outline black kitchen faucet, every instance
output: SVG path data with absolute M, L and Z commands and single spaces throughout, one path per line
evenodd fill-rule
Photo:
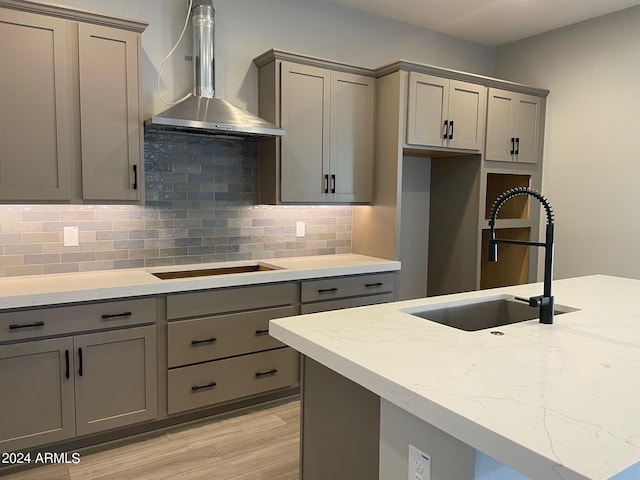
M 497 262 L 498 252 L 498 244 L 509 244 L 544 247 L 545 251 L 544 276 L 544 284 L 543 295 L 525 299 L 516 297 L 516 299 L 527 302 L 531 307 L 540 307 L 540 323 L 553 324 L 554 298 L 551 293 L 552 287 L 553 265 L 554 221 L 552 207 L 546 198 L 536 191 L 527 187 L 517 187 L 503 192 L 495 201 L 490 212 L 489 226 L 491 230 L 488 248 L 488 262 Z M 495 239 L 495 221 L 499 211 L 503 204 L 510 199 L 520 195 L 528 195 L 538 200 L 545 209 L 547 218 L 545 243 L 503 239 Z

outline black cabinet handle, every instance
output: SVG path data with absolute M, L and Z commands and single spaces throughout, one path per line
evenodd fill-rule
M 329 175 L 325 174 L 327 175 L 324 175 L 324 192 L 325 194 L 329 192 Z
M 515 145 L 516 143 L 515 150 L 515 155 L 519 155 L 519 141 L 520 141 L 519 137 L 516 137 L 515 140 Z
M 28 324 L 21 324 L 23 325 L 17 324 L 13 324 L 9 325 L 9 329 L 12 330 L 25 328 L 34 327 L 41 327 L 45 325 L 43 321 L 39 321 L 34 323 Z
M 65 350 L 65 356 L 66 366 L 65 375 L 68 380 L 70 377 L 70 365 L 69 350 Z
M 446 139 L 448 138 L 448 129 L 449 131 L 448 124 L 448 120 L 446 120 L 444 121 L 443 130 L 443 139 L 447 140 Z
M 317 292 L 320 293 L 327 293 L 339 291 L 337 287 L 332 287 L 334 288 L 322 289 L 318 289 Z
M 215 382 L 211 382 L 205 385 L 199 385 L 193 386 L 191 387 L 192 391 L 198 391 L 204 389 L 215 387 L 218 384 Z
M 128 311 L 129 312 L 125 312 L 117 314 L 102 314 L 101 317 L 103 319 L 110 319 L 123 317 L 127 317 L 132 315 L 132 312 Z
M 255 375 L 256 377 L 260 377 L 268 375 L 272 375 L 278 372 L 278 370 L 274 368 L 270 370 L 262 372 L 256 372 Z
M 80 348 L 78 349 L 79 361 L 79 368 L 78 372 L 79 376 L 83 376 L 83 355 L 82 348 Z
M 515 154 L 515 139 L 513 136 L 511 139 L 511 149 L 510 154 L 513 155 Z
M 448 138 L 450 140 L 452 140 L 454 136 L 454 120 L 450 121 L 450 126 Z
M 213 343 L 217 341 L 217 338 L 215 337 L 210 337 L 212 338 L 201 340 L 192 340 L 191 343 L 193 345 L 197 345 L 207 343 Z
M 381 282 L 376 282 L 378 283 L 369 283 L 365 284 L 365 286 L 366 288 L 382 286 L 385 285 Z
M 136 190 L 138 189 L 138 172 L 137 165 L 133 165 L 134 178 L 133 189 Z
M 336 193 L 336 178 L 335 174 L 332 174 L 331 177 L 331 193 L 334 194 Z
M 264 335 L 269 333 L 269 330 L 267 329 L 259 329 L 255 331 L 256 336 L 257 335 Z

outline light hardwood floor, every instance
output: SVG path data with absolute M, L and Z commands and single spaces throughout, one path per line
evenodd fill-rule
M 87 455 L 81 455 L 79 465 L 54 465 L 41 467 L 4 476 L 3 480 L 235 480 L 298 480 L 299 468 L 299 431 L 300 427 L 299 400 L 287 400 L 243 410 L 239 413 L 222 415 L 211 419 L 150 434 L 136 441 Z

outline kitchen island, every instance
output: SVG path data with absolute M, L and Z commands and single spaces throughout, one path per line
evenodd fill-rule
M 554 282 L 555 302 L 577 310 L 557 316 L 553 325 L 544 325 L 535 320 L 470 332 L 435 323 L 407 312 L 433 305 L 507 295 L 527 297 L 541 293 L 541 283 L 413 300 L 270 321 L 270 334 L 303 354 L 310 365 L 318 365 L 380 399 L 379 447 L 379 478 L 385 480 L 406 479 L 409 442 L 432 456 L 433 480 L 455 478 L 442 467 L 448 462 L 439 453 L 427 451 L 429 444 L 456 441 L 461 457 L 459 463 L 472 463 L 466 478 L 487 479 L 625 479 L 640 478 L 640 385 L 637 380 L 640 369 L 640 313 L 634 304 L 640 293 L 640 281 L 599 275 Z

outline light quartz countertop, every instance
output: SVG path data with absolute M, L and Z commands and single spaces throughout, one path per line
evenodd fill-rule
M 295 257 L 253 261 L 224 262 L 143 269 L 130 269 L 0 278 L 0 310 L 129 297 L 155 295 L 225 287 L 302 280 L 308 279 L 382 272 L 400 270 L 400 262 L 353 254 L 338 254 L 303 257 Z M 159 279 L 152 273 L 252 265 L 257 264 L 273 268 L 273 270 L 166 280 Z
M 554 325 L 544 325 L 535 320 L 472 332 L 459 330 L 423 319 L 402 311 L 408 308 L 508 294 L 527 297 L 542 294 L 542 284 L 526 285 L 385 304 L 274 320 L 269 323 L 271 335 L 419 418 L 533 479 L 607 479 L 627 469 L 636 471 L 640 465 L 640 311 L 636 303 L 640 295 L 640 281 L 606 276 L 591 276 L 555 281 L 553 286 L 556 303 L 580 309 L 555 317 Z M 500 336 L 489 333 L 496 330 L 505 334 Z

